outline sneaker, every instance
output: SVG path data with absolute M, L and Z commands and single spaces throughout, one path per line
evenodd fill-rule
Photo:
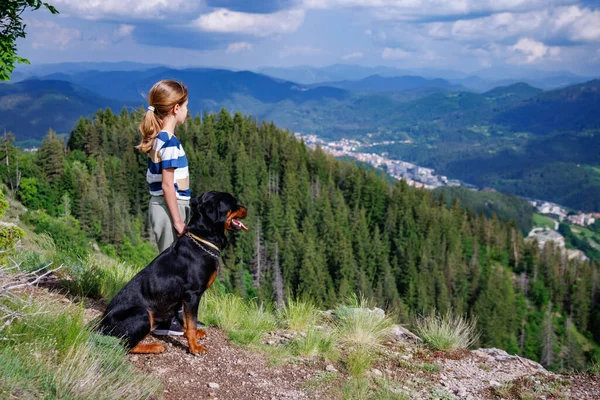
M 163 336 L 169 335 L 170 336 L 183 336 L 183 329 L 181 325 L 176 318 L 172 318 L 172 319 L 158 323 L 156 327 L 153 332 L 154 335 Z
M 180 325 L 181 324 L 183 327 L 183 315 L 182 310 L 179 310 L 178 314 L 177 312 L 177 319 Z M 197 321 L 197 328 L 201 329 L 205 329 L 206 327 L 206 326 L 203 322 L 199 321 Z

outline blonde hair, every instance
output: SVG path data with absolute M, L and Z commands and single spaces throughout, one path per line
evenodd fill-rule
M 139 126 L 139 130 L 142 135 L 141 143 L 135 147 L 144 152 L 150 151 L 158 134 L 162 129 L 164 117 L 168 115 L 176 104 L 183 105 L 188 99 L 188 88 L 182 83 L 175 80 L 161 80 L 155 84 L 151 89 L 148 98 L 148 104 L 154 108 L 154 110 L 147 110 Z

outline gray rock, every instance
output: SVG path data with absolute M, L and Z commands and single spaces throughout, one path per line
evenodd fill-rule
M 397 324 L 392 327 L 391 334 L 396 340 L 401 342 L 418 343 L 422 342 L 422 339 L 417 336 L 405 328 Z
M 329 372 L 338 372 L 338 370 L 332 365 L 330 364 L 326 366 L 325 370 Z
M 209 388 L 214 389 L 219 389 L 220 387 L 221 386 L 217 383 L 213 382 L 209 382 L 208 385 Z

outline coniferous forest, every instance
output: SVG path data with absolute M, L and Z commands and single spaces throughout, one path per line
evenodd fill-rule
M 458 201 L 448 205 L 443 195 L 410 187 L 403 181 L 391 183 L 382 175 L 307 147 L 286 131 L 247 116 L 222 110 L 219 114 L 207 114 L 190 119 L 176 131 L 189 159 L 191 188 L 194 196 L 213 189 L 233 193 L 250 211 L 245 223 L 250 232 L 231 235 L 233 244 L 224 252 L 219 281 L 220 289 L 276 305 L 292 297 L 307 298 L 324 309 L 353 294 L 362 294 L 379 306 L 395 312 L 406 323 L 417 314 L 452 311 L 478 320 L 481 346 L 502 348 L 556 369 L 583 368 L 600 354 L 600 281 L 597 264 L 565 258 L 551 243 L 540 250 L 536 242 L 526 242 L 516 224 L 477 214 L 461 207 Z M 138 111 L 115 114 L 109 109 L 97 112 L 93 119 L 80 119 L 65 142 L 50 130 L 37 152 L 24 152 L 14 147 L 9 134 L 0 145 L 0 170 L 5 184 L 29 210 L 24 218 L 38 231 L 49 232 L 58 248 L 75 256 L 92 252 L 94 240 L 104 252 L 142 267 L 157 254 L 148 234 L 147 211 L 149 196 L 145 177 L 147 156 L 134 148 L 140 137 L 137 126 L 142 114 Z

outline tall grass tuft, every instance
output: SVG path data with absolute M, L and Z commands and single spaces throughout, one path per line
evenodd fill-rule
M 374 356 L 373 357 L 372 349 L 368 346 L 360 345 L 355 348 L 351 350 L 347 357 L 346 362 L 346 368 L 349 374 L 355 377 L 360 377 L 371 368 Z
M 99 298 L 102 297 L 110 301 L 126 283 L 133 278 L 143 267 L 135 267 L 127 263 L 115 261 L 115 260 L 100 254 L 89 254 L 77 263 L 68 267 L 68 273 L 71 279 L 63 281 L 63 284 L 80 295 Z
M 346 306 L 341 306 L 335 311 L 338 318 L 336 330 L 341 340 L 355 345 L 371 347 L 380 344 L 387 339 L 391 335 L 393 324 L 393 320 L 388 316 L 378 314 L 368 309 L 368 302 L 363 296 L 354 303 L 357 307 L 350 308 Z
M 314 305 L 308 301 L 294 300 L 290 299 L 280 312 L 280 316 L 286 328 L 295 331 L 305 331 L 310 327 L 315 325 L 317 320 L 317 311 Z
M 322 356 L 325 358 L 334 358 L 335 356 L 333 350 L 336 341 L 333 333 L 329 331 L 325 331 L 309 327 L 305 334 L 297 337 L 289 343 L 290 348 L 293 354 L 296 355 L 306 357 L 313 357 Z
M 230 339 L 239 344 L 258 344 L 264 333 L 276 329 L 277 325 L 275 316 L 270 308 L 262 304 L 252 301 L 246 302 L 239 297 L 232 294 L 218 295 L 211 290 L 206 292 L 200 302 L 199 319 L 208 324 L 216 325 L 228 333 Z
M 448 310 L 444 315 L 439 315 L 434 311 L 428 316 L 423 316 L 417 319 L 416 324 L 416 330 L 418 335 L 428 344 L 436 350 L 467 349 L 479 339 L 479 334 L 476 328 L 477 321 L 476 317 L 468 321 L 460 315 L 453 314 L 452 310 Z

